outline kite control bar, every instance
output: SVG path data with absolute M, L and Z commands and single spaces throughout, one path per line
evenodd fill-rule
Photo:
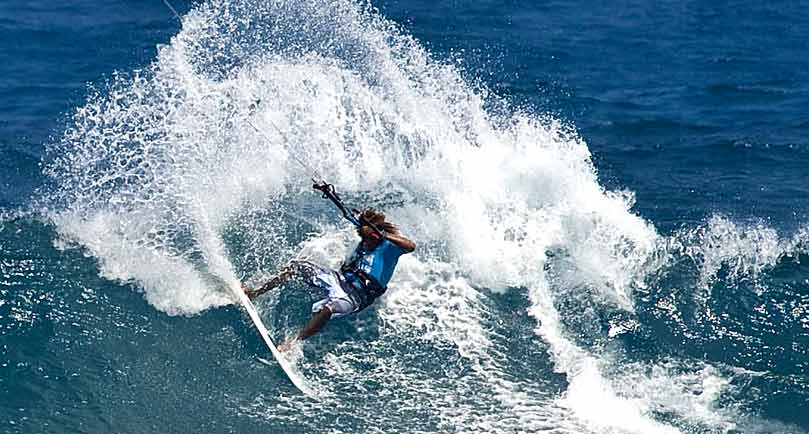
M 382 238 L 384 238 L 384 233 L 372 223 L 363 218 L 359 211 L 355 209 L 349 210 L 342 201 L 335 189 L 334 185 L 326 183 L 325 180 L 319 183 L 313 178 L 313 189 L 320 191 L 323 195 L 323 198 L 327 198 L 333 202 L 341 212 L 343 216 L 358 228 L 364 225 L 368 226 Z
M 341 212 L 344 217 L 357 227 L 363 226 L 356 216 L 358 212 L 357 210 L 349 210 L 343 203 L 332 184 L 329 184 L 324 181 L 320 183 L 313 179 L 313 188 L 319 191 L 323 194 L 323 198 L 327 198 L 333 202 Z

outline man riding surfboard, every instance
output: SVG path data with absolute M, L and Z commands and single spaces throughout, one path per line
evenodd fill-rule
M 312 305 L 313 316 L 295 338 L 279 347 L 282 352 L 288 349 L 290 344 L 296 340 L 305 340 L 320 331 L 330 319 L 357 313 L 369 306 L 386 291 L 388 283 L 392 277 L 400 256 L 414 251 L 416 247 L 414 242 L 401 235 L 397 227 L 386 220 L 383 213 L 368 208 L 356 217 L 346 211 L 333 189 L 329 191 L 325 184 L 320 185 L 315 184 L 315 188 L 324 192 L 325 196 L 333 200 L 343 212 L 345 217 L 357 226 L 357 232 L 361 239 L 352 253 L 343 263 L 339 270 L 333 270 L 308 261 L 294 260 L 289 263 L 273 278 L 257 289 L 244 288 L 246 294 L 252 299 L 295 278 L 305 280 L 307 284 L 324 292 L 326 297 Z

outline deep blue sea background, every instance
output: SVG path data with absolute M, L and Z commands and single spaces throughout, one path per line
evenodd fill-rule
M 650 279 L 650 286 L 634 294 L 634 327 L 615 344 L 627 365 L 664 360 L 711 364 L 730 385 L 708 406 L 724 416 L 694 420 L 664 397 L 651 398 L 644 415 L 679 432 L 809 432 L 809 267 L 809 185 L 809 3 L 802 1 L 527 2 L 523 1 L 432 2 L 427 1 L 372 1 L 378 13 L 412 36 L 439 62 L 454 64 L 471 88 L 489 90 L 500 107 L 558 119 L 576 130 L 589 149 L 602 187 L 635 193 L 634 211 L 664 236 L 684 245 L 670 265 Z M 441 400 L 434 394 L 408 396 L 413 408 L 392 410 L 369 393 L 357 412 L 376 413 L 376 423 L 357 414 L 312 416 L 319 406 L 275 397 L 296 394 L 280 372 L 255 364 L 255 357 L 268 357 L 261 343 L 237 307 L 215 307 L 196 314 L 171 316 L 149 304 L 137 282 L 121 282 L 100 276 L 98 258 L 83 250 L 59 248 L 57 225 L 46 216 L 51 183 L 42 172 L 54 157 L 46 152 L 72 123 L 73 112 L 84 105 L 93 88 L 104 95 L 114 74 L 146 68 L 182 26 L 161 1 L 87 0 L 43 2 L 7 0 L 0 4 L 0 383 L 0 433 L 121 432 L 488 432 L 498 424 L 453 424 L 420 407 L 418 402 Z M 526 360 L 506 369 L 507 375 L 538 387 L 548 396 L 562 396 L 570 385 L 554 366 L 545 343 L 532 332 L 536 320 L 524 314 L 530 303 L 523 294 L 491 295 L 491 322 Z M 650 432 L 643 428 L 572 422 L 575 416 L 513 422 L 501 432 Z M 362 325 L 334 325 L 316 345 L 315 357 L 322 357 L 379 319 L 372 313 Z M 459 366 L 451 374 L 411 361 L 418 381 L 465 375 L 472 370 L 450 347 L 434 349 Z M 574 311 L 561 297 L 556 303 L 566 325 L 582 346 L 589 340 Z M 475 408 L 475 393 L 457 392 L 472 402 L 455 402 L 460 410 L 484 419 L 492 407 Z M 607 322 L 620 315 L 608 309 L 581 319 Z M 373 345 L 377 332 L 361 332 L 363 345 Z M 175 1 L 181 15 L 199 4 Z M 521 408 L 517 398 L 505 407 Z

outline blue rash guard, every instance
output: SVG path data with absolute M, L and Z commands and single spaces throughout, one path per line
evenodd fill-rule
M 403 248 L 384 238 L 373 250 L 367 251 L 362 248 L 362 242 L 357 246 L 341 269 L 342 275 L 352 289 L 349 294 L 358 305 L 357 311 L 364 309 L 385 292 L 398 262 L 399 257 L 406 252 Z

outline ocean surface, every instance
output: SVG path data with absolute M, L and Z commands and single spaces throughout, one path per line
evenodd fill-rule
M 809 1 L 695 1 L 456 1 L 246 0 L 172 1 L 180 19 L 160 0 L 3 0 L 0 11 L 0 433 L 809 433 Z M 402 259 L 387 293 L 375 306 L 353 317 L 332 320 L 323 332 L 292 351 L 289 357 L 317 397 L 303 396 L 278 367 L 257 360 L 273 359 L 231 291 L 242 282 L 257 286 L 293 257 L 304 257 L 335 268 L 357 239 L 335 208 L 311 189 L 311 177 L 331 181 L 348 205 L 382 209 L 420 248 Z M 277 342 L 296 333 L 318 296 L 301 283 L 292 283 L 257 299 L 257 306 Z

